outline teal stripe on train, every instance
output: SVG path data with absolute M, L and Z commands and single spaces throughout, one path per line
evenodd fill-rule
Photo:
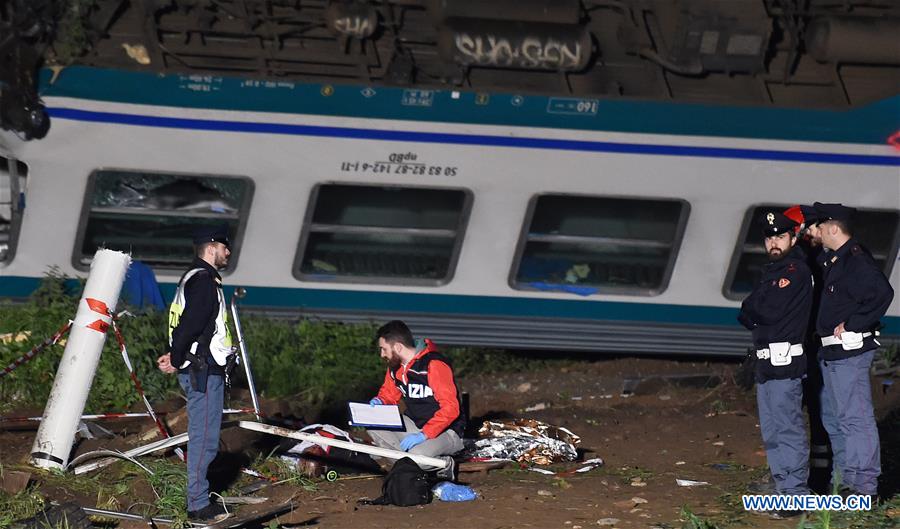
M 742 107 L 611 99 L 585 99 L 462 92 L 455 98 L 450 90 L 437 91 L 346 85 L 303 84 L 280 81 L 260 81 L 233 77 L 169 75 L 85 67 L 68 67 L 62 71 L 54 84 L 49 84 L 51 73 L 47 70 L 41 71 L 41 95 L 126 103 L 214 109 L 438 122 L 541 127 L 618 132 L 837 142 L 884 145 L 890 136 L 900 129 L 900 95 L 851 110 L 820 110 L 765 107 Z
M 529 298 L 360 291 L 271 287 L 250 287 L 242 305 L 287 309 L 320 310 L 337 310 L 438 313 L 443 314 L 528 317 L 623 321 L 648 321 L 656 323 L 737 326 L 737 308 L 659 304 Z M 38 286 L 39 278 L 19 277 L 0 277 L 0 297 L 26 297 Z M 900 317 L 886 317 L 884 334 L 900 335 Z M 176 284 L 163 283 L 161 287 L 165 299 L 172 299 Z M 230 297 L 231 293 L 228 287 L 225 294 Z

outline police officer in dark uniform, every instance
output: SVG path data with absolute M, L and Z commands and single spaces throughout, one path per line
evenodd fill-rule
M 806 261 L 812 273 L 814 282 L 812 308 L 804 346 L 804 351 L 807 358 L 807 374 L 803 381 L 804 397 L 810 429 L 810 488 L 819 493 L 826 493 L 831 490 L 829 482 L 832 468 L 839 468 L 839 462 L 843 462 L 843 439 L 839 436 L 829 437 L 824 423 L 837 424 L 834 412 L 823 397 L 823 382 L 817 354 L 820 344 L 820 339 L 816 332 L 815 322 L 822 290 L 822 269 L 820 265 L 821 256 L 824 251 L 818 232 L 817 215 L 814 207 L 809 205 L 795 205 L 785 211 L 784 215 L 800 224 L 795 228 L 798 238 L 798 244 L 806 255 Z M 828 460 L 830 445 L 832 460 Z
M 177 372 L 179 383 L 187 397 L 188 427 L 189 437 L 187 459 L 188 484 L 187 495 L 188 516 L 194 522 L 217 522 L 229 516 L 220 504 L 210 502 L 207 474 L 208 467 L 217 454 L 224 401 L 224 380 L 225 368 L 233 354 L 221 278 L 217 270 L 226 267 L 230 253 L 227 225 L 211 227 L 205 226 L 195 230 L 193 237 L 195 256 L 190 268 L 180 279 L 169 313 L 169 352 L 157 359 L 159 369 L 168 374 Z
M 813 282 L 804 251 L 797 245 L 796 223 L 780 212 L 772 211 L 765 213 L 762 220 L 766 251 L 770 262 L 764 266 L 761 279 L 749 296 L 743 301 L 738 320 L 752 333 L 757 359 L 755 370 L 760 426 L 768 462 L 777 493 L 793 495 L 808 494 L 809 452 L 806 430 L 802 412 L 802 381 L 807 369 L 807 362 L 803 347 L 812 304 Z M 799 515 L 801 511 L 773 511 L 765 513 L 777 518 Z
M 893 289 L 869 252 L 852 237 L 850 222 L 855 209 L 838 204 L 825 204 L 816 202 L 814 206 L 819 217 L 820 234 L 824 248 L 832 251 L 823 254 L 823 291 L 817 318 L 817 331 L 821 339 L 820 357 L 826 398 L 835 411 L 837 420 L 835 425 L 826 424 L 830 434 L 842 436 L 845 443 L 844 460 L 840 466 L 842 494 L 859 494 L 877 496 L 877 479 L 881 472 L 879 438 L 871 399 L 870 370 L 878 344 L 876 337 L 880 318 L 884 316 L 893 298 Z

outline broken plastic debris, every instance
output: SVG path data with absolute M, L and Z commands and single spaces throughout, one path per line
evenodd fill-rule
M 457 502 L 471 501 L 477 499 L 477 493 L 471 488 L 465 485 L 457 484 L 448 481 L 444 481 L 439 483 L 432 488 L 432 492 L 435 497 L 442 501 Z
M 331 446 L 321 443 L 315 443 L 309 440 L 305 440 L 297 443 L 281 456 L 282 460 L 293 466 L 302 474 L 312 477 L 318 477 L 326 472 L 320 461 L 320 458 L 329 454 Z M 311 424 L 297 431 L 305 433 L 314 433 L 320 436 L 353 442 L 348 432 L 327 424 Z
M 532 419 L 518 419 L 520 420 L 499 422 L 485 421 L 479 431 L 480 439 L 476 440 L 470 450 L 469 456 L 477 458 L 491 458 L 508 459 L 540 465 L 547 465 L 554 462 L 573 461 L 578 457 L 575 445 L 580 444 L 580 438 L 566 428 L 556 427 Z
M 583 462 L 584 465 L 576 469 L 556 472 L 541 468 L 532 467 L 528 470 L 547 475 L 564 476 L 572 475 L 576 473 L 584 473 L 603 465 L 603 460 L 600 458 L 592 458 L 594 459 L 587 460 Z
M 603 466 L 603 460 L 600 458 L 594 458 L 589 460 L 584 461 L 585 466 L 584 466 L 574 471 L 580 473 L 587 472 L 599 466 Z
M 696 481 L 692 480 L 680 479 L 676 478 L 676 484 L 679 486 L 685 487 L 698 486 L 709 485 L 709 483 L 704 481 Z

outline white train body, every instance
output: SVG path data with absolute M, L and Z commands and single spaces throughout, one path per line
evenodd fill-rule
M 485 120 L 463 121 L 481 109 L 471 94 L 420 91 L 431 106 L 408 105 L 408 91 L 380 88 L 368 97 L 364 87 L 316 87 L 323 112 L 307 97 L 297 110 L 266 108 L 267 91 L 260 88 L 233 97 L 234 108 L 221 108 L 220 100 L 205 107 L 203 89 L 181 88 L 188 102 L 161 104 L 151 75 L 119 74 L 151 92 L 131 92 L 133 103 L 124 95 L 87 97 L 92 70 L 81 68 L 67 89 L 67 71 L 44 94 L 54 122 L 47 138 L 25 143 L 8 133 L 0 134 L 0 155 L 27 165 L 20 227 L 6 261 L 0 264 L 0 296 L 22 297 L 51 265 L 72 276 L 84 276 L 83 248 L 93 174 L 99 170 L 240 177 L 250 184 L 236 221 L 235 256 L 224 282 L 248 288 L 247 306 L 340 320 L 406 318 L 417 332 L 451 343 L 617 352 L 739 354 L 749 343 L 749 335 L 734 321 L 741 293 L 730 288 L 754 206 L 835 201 L 896 216 L 900 206 L 900 152 L 885 141 L 855 140 L 853 131 L 826 130 L 854 120 L 862 132 L 873 112 L 858 110 L 856 117 L 821 111 L 759 110 L 763 125 L 730 120 L 751 116 L 755 110 L 705 107 L 694 122 L 653 124 L 670 111 L 688 115 L 676 105 L 629 103 L 615 112 L 635 111 L 633 124 L 620 114 L 613 125 L 604 124 L 604 102 L 511 95 L 484 105 Z M 391 231 L 393 237 L 443 237 L 455 240 L 445 276 L 431 282 L 401 277 L 369 278 L 303 272 L 299 253 L 309 241 L 316 188 L 342 183 L 417 189 L 430 188 L 464 191 L 458 226 L 450 231 Z M 533 232 L 529 223 L 539 195 L 564 196 L 662 200 L 680 211 L 670 248 L 674 255 L 653 285 L 588 284 L 579 291 L 579 278 L 556 276 L 543 282 L 517 280 L 528 233 L 537 244 L 577 247 L 666 248 L 665 244 L 612 237 Z M 900 286 L 900 267 L 895 265 L 900 231 L 895 221 L 893 236 L 873 252 L 885 265 L 895 290 Z M 516 124 L 491 122 L 490 105 L 506 104 L 505 113 L 516 111 L 517 103 L 555 121 L 549 126 L 542 117 L 530 125 L 524 109 Z M 896 297 L 884 319 L 886 335 L 900 335 L 900 296 Z M 154 266 L 157 277 L 169 295 L 182 269 Z M 357 105 L 382 105 L 368 114 L 332 103 L 341 96 Z M 221 92 L 238 81 L 213 78 L 199 82 Z M 789 122 L 805 112 L 816 119 L 808 127 Z M 871 126 L 900 125 L 896 113 Z M 438 121 L 439 110 L 458 122 Z M 888 110 L 900 106 L 897 98 L 884 103 Z M 326 272 L 339 265 L 317 262 Z M 383 106 L 390 95 L 393 108 Z

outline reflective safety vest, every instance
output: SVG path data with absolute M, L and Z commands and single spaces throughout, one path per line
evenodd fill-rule
M 210 354 L 214 362 L 220 366 L 225 366 L 229 355 L 233 353 L 233 342 L 228 323 L 229 319 L 226 309 L 224 294 L 221 284 L 217 284 L 218 310 L 215 317 L 215 330 L 210 340 L 209 347 Z M 202 268 L 196 268 L 187 272 L 181 280 L 177 287 L 174 299 L 169 308 L 168 342 L 171 348 L 173 333 L 179 323 L 186 304 L 185 293 L 185 285 L 197 272 L 206 271 Z M 190 346 L 190 353 L 196 356 L 200 343 L 196 341 Z M 190 360 L 186 359 L 184 363 L 177 369 L 183 369 L 190 365 Z

